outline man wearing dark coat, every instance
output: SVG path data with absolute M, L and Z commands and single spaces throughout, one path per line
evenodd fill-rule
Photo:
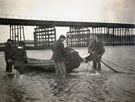
M 63 57 L 65 57 L 64 53 L 65 55 L 64 44 L 63 43 L 66 38 L 64 35 L 60 35 L 59 39 L 55 42 L 52 49 L 53 53 L 52 58 L 55 62 L 55 68 L 56 74 L 57 76 L 62 78 L 65 77 L 66 77 L 66 68 L 64 62 L 65 58 Z
M 14 68 L 16 72 L 14 76 L 14 78 L 13 83 L 14 85 L 18 78 L 19 83 L 18 81 L 19 85 L 21 84 L 21 80 L 23 77 L 24 72 L 25 68 L 25 64 L 27 63 L 27 56 L 25 48 L 25 43 L 23 41 L 19 41 L 18 47 L 16 48 L 15 55 L 15 61 Z
M 5 56 L 6 66 L 6 72 L 9 72 L 7 73 L 12 72 L 12 66 L 14 63 L 14 54 L 13 45 L 13 41 L 10 39 L 9 38 L 5 44 L 4 52 Z
M 84 59 L 87 61 L 85 62 L 89 61 L 93 61 L 93 68 L 94 72 L 100 72 L 101 70 L 101 58 L 105 52 L 105 50 L 103 42 L 102 42 L 100 37 L 98 36 L 97 36 L 93 39 L 92 39 L 88 46 L 88 53 L 90 53 L 90 55 Z

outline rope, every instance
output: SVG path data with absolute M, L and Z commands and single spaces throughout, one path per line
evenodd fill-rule
M 105 63 L 105 62 L 101 60 L 102 63 L 114 72 L 116 73 L 123 74 L 135 74 L 135 73 L 127 72 L 118 71 L 114 69 Z M 87 62 L 88 65 L 93 68 L 93 66 L 91 65 L 89 65 L 91 64 Z
M 114 63 L 106 59 L 102 58 L 104 60 L 107 62 L 108 62 L 118 67 L 131 71 L 135 72 L 134 70 L 126 68 L 120 65 Z
M 101 60 L 102 63 L 110 69 L 116 73 L 122 73 L 124 72 L 120 72 L 107 65 L 105 62 Z M 87 62 L 88 65 L 92 68 L 94 67 L 91 65 L 89 65 L 91 64 Z
M 127 74 L 135 74 L 135 73 L 133 73 L 129 72 L 131 73 L 127 72 L 118 71 L 114 69 L 101 60 L 101 62 L 105 65 L 110 69 L 116 73 Z
M 88 65 L 92 68 L 94 67 L 89 63 L 87 62 Z
M 105 62 L 101 60 L 102 63 L 110 69 L 116 73 L 120 73 L 120 72 L 114 69 L 105 63 Z

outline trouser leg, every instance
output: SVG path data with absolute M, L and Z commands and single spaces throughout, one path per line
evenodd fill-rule
M 9 64 L 7 60 L 6 63 L 6 72 L 9 72 Z
M 21 84 L 23 78 L 23 74 L 20 74 L 19 72 L 19 76 L 18 85 L 22 85 Z
M 62 77 L 66 77 L 66 68 L 64 62 L 60 62 L 59 65 L 60 63 L 59 67 L 60 65 L 59 69 L 60 67 L 60 73 Z
M 93 70 L 96 71 L 97 69 L 97 62 L 95 61 L 93 61 Z
M 23 77 L 24 71 L 25 65 L 24 67 L 24 62 L 20 61 L 16 61 L 14 65 L 14 69 L 16 70 L 13 83 L 16 83 L 17 81 L 18 85 L 21 85 L 21 81 Z
M 59 77 L 60 75 L 60 70 L 59 69 L 58 62 L 55 62 L 55 71 L 57 76 Z
M 101 69 L 101 57 L 99 57 L 98 62 L 98 70 L 100 73 Z
M 59 77 L 65 77 L 66 75 L 66 68 L 64 62 L 56 62 L 55 66 L 56 64 L 55 68 L 56 72 L 56 75 Z
M 6 61 L 6 72 L 12 72 L 12 67 L 13 63 Z
M 17 80 L 18 75 L 18 71 L 16 70 L 15 69 L 15 74 L 13 80 L 13 85 L 15 85 Z
M 12 72 L 12 65 L 14 64 L 10 63 L 9 64 L 9 72 Z
M 101 71 L 101 62 L 99 60 L 98 65 L 98 71 Z
M 16 69 L 15 74 L 13 80 L 13 85 L 17 84 L 20 85 L 21 85 L 22 80 L 23 76 L 23 74 L 20 74 Z

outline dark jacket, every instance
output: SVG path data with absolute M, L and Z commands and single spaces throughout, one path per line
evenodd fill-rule
M 93 52 L 97 55 L 101 55 L 102 56 L 104 54 L 105 50 L 104 45 L 102 41 L 97 42 L 96 40 L 95 40 L 91 42 L 88 47 L 89 52 Z
M 5 43 L 4 53 L 5 55 L 5 60 L 7 61 L 9 59 L 13 60 L 14 58 L 14 51 L 10 43 Z
M 26 50 L 24 49 L 16 49 L 15 54 L 15 61 L 21 61 L 25 63 L 27 63 L 27 59 Z
M 64 53 L 65 54 L 64 46 L 63 42 L 62 42 L 59 40 L 57 40 L 54 44 L 52 49 L 53 53 L 52 58 L 53 60 L 63 62 L 65 58 L 63 57 L 65 57 Z

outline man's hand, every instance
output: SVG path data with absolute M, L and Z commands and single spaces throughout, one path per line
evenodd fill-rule
M 83 57 L 83 62 L 87 63 L 88 61 L 84 58 Z

